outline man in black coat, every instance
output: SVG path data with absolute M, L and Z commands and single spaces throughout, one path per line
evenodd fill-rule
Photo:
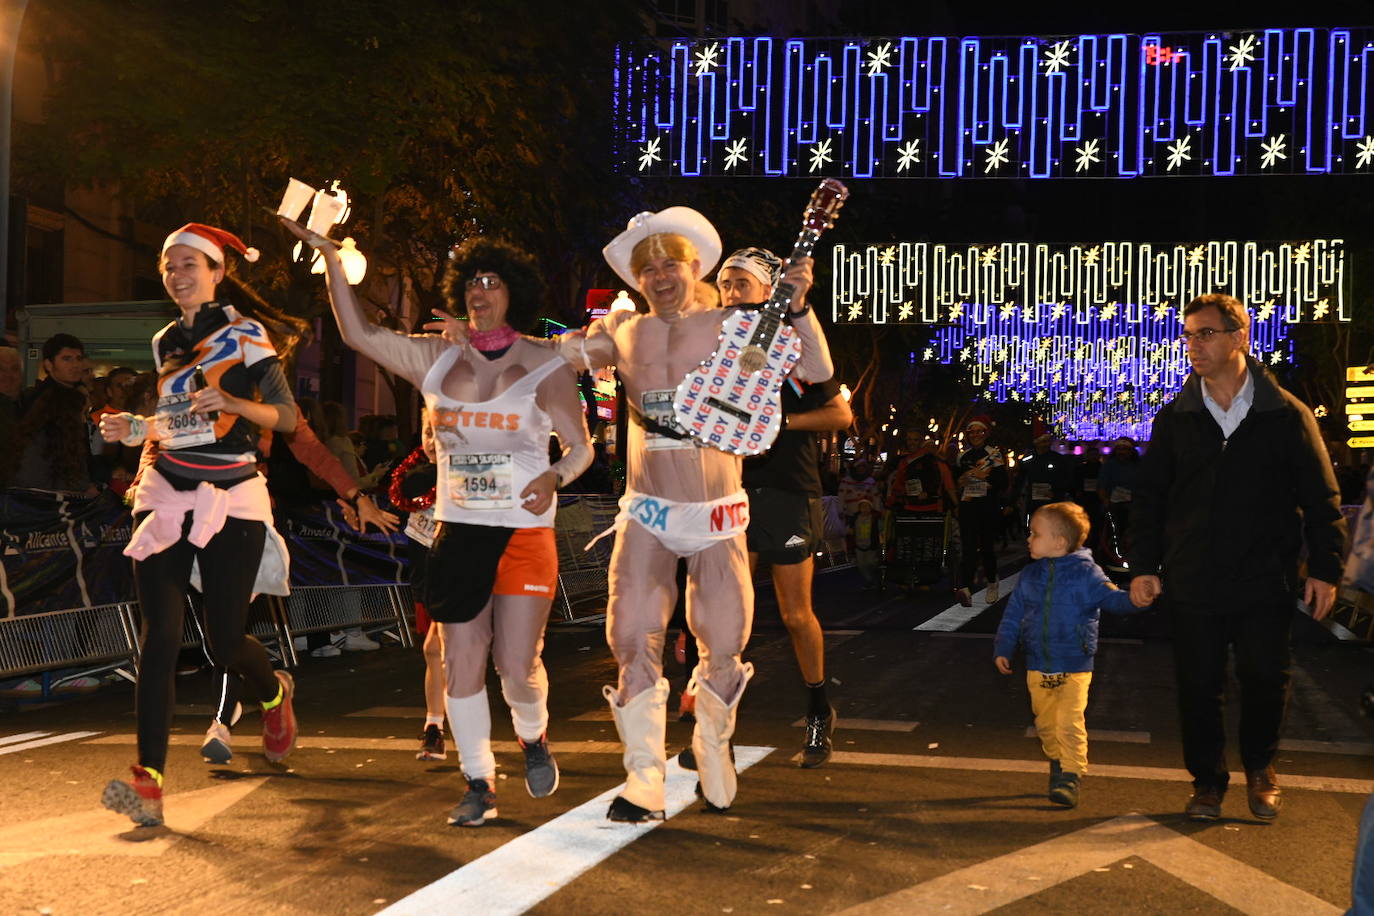
M 1221 293 L 1197 297 L 1184 308 L 1184 341 L 1193 371 L 1178 396 L 1156 414 L 1150 444 L 1137 475 L 1132 509 L 1131 594 L 1143 604 L 1164 593 L 1172 610 L 1176 672 L 1185 760 L 1195 789 L 1185 811 L 1194 820 L 1219 819 L 1228 781 L 1223 717 L 1229 647 L 1234 650 L 1242 705 L 1239 740 L 1250 811 L 1262 820 L 1277 817 L 1281 799 L 1273 768 L 1290 681 L 1290 631 L 1300 586 L 1299 559 L 1305 542 L 1308 567 L 1303 599 L 1319 621 L 1330 612 L 1340 575 L 1345 531 L 1332 467 L 1311 410 L 1282 388 L 1258 361 L 1248 356 L 1250 318 L 1240 301 Z

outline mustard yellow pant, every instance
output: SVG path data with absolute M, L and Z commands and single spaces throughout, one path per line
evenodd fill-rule
M 1085 712 L 1092 672 L 1049 674 L 1036 671 L 1027 671 L 1027 681 L 1036 727 L 1045 755 L 1051 760 L 1059 760 L 1063 771 L 1083 775 L 1087 773 L 1087 734 L 1085 722 Z

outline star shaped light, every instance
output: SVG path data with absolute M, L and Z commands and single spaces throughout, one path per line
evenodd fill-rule
M 989 149 L 985 151 L 987 157 L 984 170 L 985 174 L 1009 161 L 1008 146 L 1009 142 L 1007 138 L 999 140 Z
M 1179 167 L 1183 161 L 1193 159 L 1190 152 L 1191 136 L 1188 136 L 1168 145 L 1169 155 L 1166 171 Z
M 823 141 L 813 146 L 810 151 L 811 161 L 809 172 L 813 172 L 823 164 L 832 161 L 831 146 L 832 139 L 828 138 Z
M 1091 139 L 1081 147 L 1076 147 L 1075 152 L 1077 156 L 1075 171 L 1082 171 L 1087 169 L 1091 164 L 1100 162 L 1099 149 L 1099 139 Z
M 1359 168 L 1369 165 L 1374 158 L 1374 136 L 1367 136 L 1357 142 L 1357 148 L 1356 167 Z
M 914 163 L 920 161 L 919 150 L 919 139 L 914 139 L 898 148 L 898 152 L 899 158 L 896 171 L 900 172 L 906 169 Z
M 696 53 L 695 75 L 699 77 L 709 73 L 714 67 L 718 66 L 719 42 L 715 42 Z
M 878 261 L 881 266 L 890 266 L 894 263 L 896 252 L 896 246 L 890 246 L 880 251 L 878 257 Z
M 859 319 L 863 312 L 863 305 L 861 301 L 850 306 L 848 312 L 848 317 L 851 321 Z
M 726 150 L 725 169 L 729 169 L 743 161 L 747 158 L 747 154 L 746 139 L 741 138 L 728 145 Z
M 1314 306 L 1314 319 L 1320 319 L 1325 317 L 1329 313 L 1330 305 L 1328 298 L 1321 298 Z
M 1044 60 L 1046 74 L 1056 74 L 1069 65 L 1068 56 L 1069 58 L 1071 40 L 1065 40 L 1055 44 L 1051 50 L 1047 51 Z
M 891 65 L 890 55 L 892 42 L 885 42 L 875 50 L 868 53 L 868 76 L 872 77 L 881 73 L 883 69 Z
M 660 154 L 659 149 L 662 138 L 655 138 L 649 142 L 646 146 L 640 148 L 639 166 L 638 169 L 642 171 L 654 162 L 660 161 Z
M 1285 145 L 1285 134 L 1280 133 L 1278 136 L 1261 143 L 1262 154 L 1261 159 L 1261 168 L 1271 167 L 1277 159 L 1288 159 L 1284 151 Z
M 909 301 L 901 304 L 898 309 L 898 320 L 901 321 L 907 320 L 911 318 L 913 313 L 913 306 Z
M 1110 320 L 1116 315 L 1118 308 L 1118 303 L 1114 302 L 1111 302 L 1101 308 L 1100 313 L 1100 317 L 1105 320 Z
M 1229 46 L 1227 58 L 1230 71 L 1238 70 L 1247 61 L 1254 62 L 1255 58 L 1253 53 L 1256 46 L 1256 39 L 1254 35 L 1248 35 L 1237 44 Z

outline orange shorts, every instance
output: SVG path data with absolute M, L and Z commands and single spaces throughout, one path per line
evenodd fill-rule
M 553 598 L 556 590 L 558 561 L 553 528 L 549 527 L 515 529 L 499 562 L 492 594 L 501 595 L 526 595 Z

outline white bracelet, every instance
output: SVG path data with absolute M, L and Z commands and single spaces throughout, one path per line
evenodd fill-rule
M 119 415 L 129 418 L 130 430 L 129 434 L 120 439 L 120 443 L 125 446 L 134 447 L 141 445 L 147 437 L 147 424 L 141 417 L 128 413 L 124 413 Z

